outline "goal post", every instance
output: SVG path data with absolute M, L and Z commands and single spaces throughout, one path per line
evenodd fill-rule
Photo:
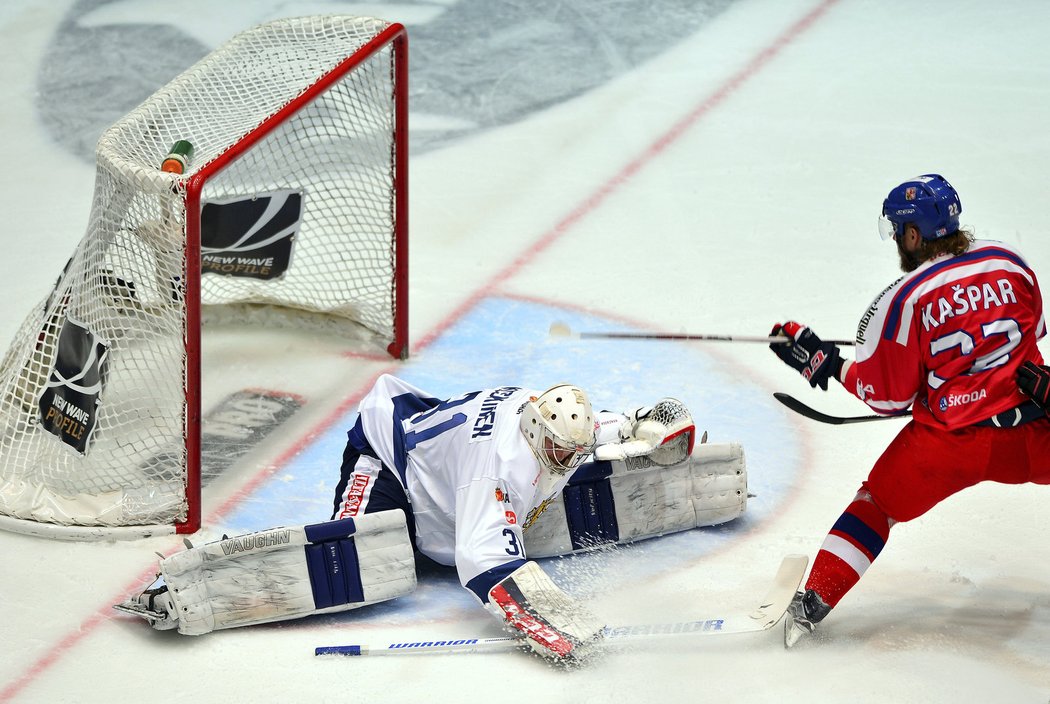
M 201 523 L 201 326 L 216 320 L 263 326 L 290 325 L 343 336 L 401 359 L 408 357 L 407 314 L 407 36 L 401 24 L 351 16 L 316 16 L 277 20 L 242 32 L 172 80 L 103 134 L 97 146 L 95 190 L 88 229 L 46 300 L 32 310 L 0 365 L 0 529 L 71 539 L 136 537 L 198 530 Z

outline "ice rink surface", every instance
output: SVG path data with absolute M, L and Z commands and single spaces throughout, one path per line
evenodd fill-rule
M 961 191 L 964 226 L 1019 247 L 1043 279 L 1050 277 L 1045 166 L 1050 160 L 1050 5 L 1040 2 L 830 0 L 620 1 L 438 0 L 400 3 L 10 0 L 0 8 L 0 130 L 4 143 L 0 198 L 4 213 L 0 337 L 9 339 L 32 305 L 45 296 L 85 229 L 93 193 L 93 144 L 99 133 L 182 69 L 249 25 L 281 17 L 323 13 L 370 14 L 406 24 L 411 49 L 411 359 L 402 364 L 326 343 L 303 351 L 292 338 L 221 332 L 206 339 L 205 381 L 288 389 L 306 399 L 302 411 L 205 489 L 203 542 L 233 532 L 325 520 L 353 405 L 379 372 L 395 372 L 439 396 L 501 382 L 541 386 L 571 379 L 587 388 L 599 406 L 619 409 L 671 395 L 684 399 L 713 442 L 743 443 L 754 499 L 737 522 L 546 564 L 557 581 L 615 624 L 679 621 L 749 606 L 763 593 L 783 554 L 812 555 L 901 421 L 826 427 L 791 414 L 771 398 L 780 389 L 833 414 L 862 415 L 867 409 L 843 390 L 813 391 L 761 345 L 550 340 L 546 328 L 555 319 L 588 329 L 764 335 L 777 320 L 798 319 L 826 337 L 849 338 L 870 300 L 899 275 L 894 248 L 877 237 L 876 216 L 889 188 L 918 173 L 941 172 Z M 1032 702 L 1050 702 L 1050 547 L 1045 526 L 1050 488 L 980 485 L 895 529 L 884 553 L 809 642 L 785 652 L 778 633 L 668 638 L 617 648 L 582 670 L 562 671 L 519 653 L 344 659 L 314 659 L 314 645 L 501 635 L 497 625 L 457 584 L 453 571 L 423 565 L 413 596 L 356 612 L 190 638 L 156 631 L 109 608 L 149 581 L 157 558 L 182 544 L 175 536 L 121 542 L 73 543 L 0 533 L 0 611 L 6 651 L 0 666 L 0 701 L 395 702 Z

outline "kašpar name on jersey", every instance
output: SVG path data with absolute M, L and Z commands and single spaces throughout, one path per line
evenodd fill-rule
M 221 543 L 222 549 L 227 556 L 239 552 L 270 546 L 290 543 L 290 530 L 282 529 L 258 535 L 237 537 L 228 539 Z
M 1009 280 L 999 279 L 995 282 L 998 287 L 998 295 L 990 282 L 981 285 L 953 286 L 951 298 L 941 297 L 927 304 L 922 310 L 922 324 L 927 331 L 943 324 L 950 318 L 980 309 L 986 310 L 992 307 L 1000 307 L 1008 303 L 1016 303 L 1017 300 Z M 934 316 L 934 306 L 940 318 Z

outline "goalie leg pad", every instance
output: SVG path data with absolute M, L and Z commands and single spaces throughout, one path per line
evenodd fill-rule
M 612 467 L 607 471 L 597 471 L 577 483 L 566 486 L 562 495 L 563 504 L 568 532 L 572 545 L 572 552 L 604 544 L 619 542 L 619 527 L 616 514 L 616 503 L 612 484 L 608 479 Z M 612 463 L 601 463 L 607 465 Z
M 671 466 L 658 466 L 645 456 L 630 458 L 622 461 L 597 462 L 582 466 L 573 476 L 563 491 L 561 501 L 554 501 L 525 532 L 526 553 L 533 558 L 567 554 L 614 543 L 627 543 L 671 533 L 730 521 L 745 512 L 747 496 L 746 464 L 742 447 L 735 443 L 698 445 L 686 460 Z
M 160 574 L 168 590 L 170 616 L 181 634 L 198 635 L 216 630 L 352 609 L 407 594 L 415 589 L 414 553 L 409 540 L 404 512 L 398 510 L 380 512 L 325 523 L 289 528 L 277 528 L 225 539 L 176 554 L 160 562 Z M 162 620 L 153 624 L 159 628 L 172 626 Z

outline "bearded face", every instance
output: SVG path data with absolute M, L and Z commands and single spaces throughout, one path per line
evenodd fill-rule
M 901 268 L 904 273 L 909 273 L 915 270 L 922 263 L 916 251 L 910 252 L 905 249 L 904 240 L 904 236 L 899 236 L 895 238 Z

